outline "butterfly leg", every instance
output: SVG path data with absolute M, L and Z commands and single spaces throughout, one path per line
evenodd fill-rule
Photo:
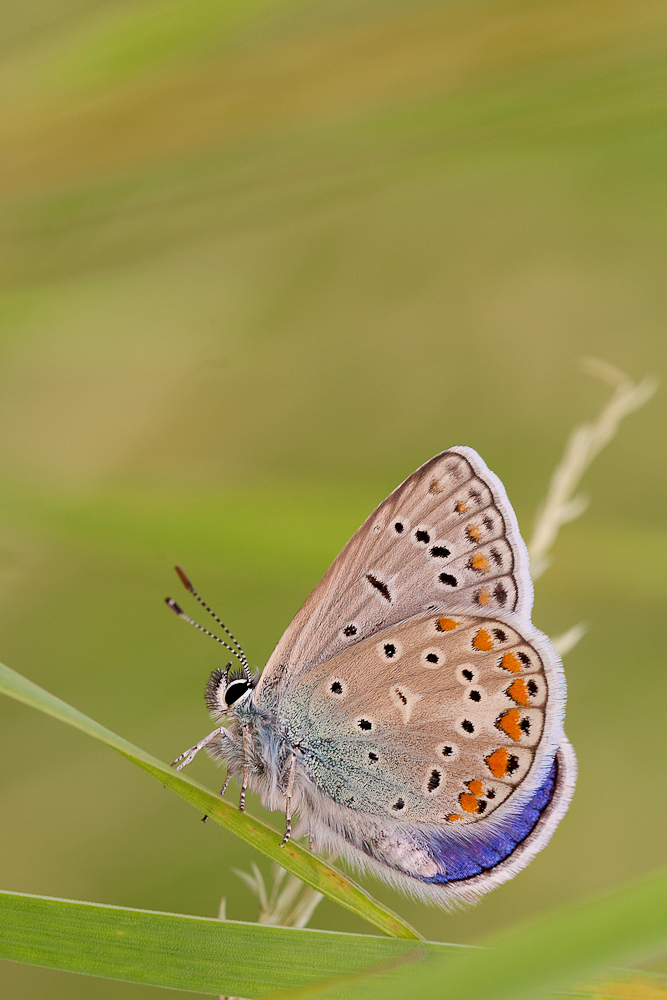
M 285 813 L 286 825 L 284 836 L 280 846 L 284 847 L 290 839 L 292 826 L 291 813 L 292 798 L 295 774 L 296 754 L 292 752 L 290 760 L 288 782 L 286 796 L 286 809 Z
M 231 779 L 231 775 L 232 774 L 228 773 L 225 780 L 223 785 L 219 793 L 220 796 L 223 797 L 226 791 Z
M 222 732 L 226 728 L 222 726 L 215 730 L 197 744 L 182 754 L 173 761 L 171 767 L 175 766 L 177 771 L 179 771 L 191 762 L 199 751 L 201 749 Z
M 248 725 L 243 725 L 243 774 L 239 802 L 239 811 L 245 812 L 245 804 L 246 792 L 249 780 L 249 774 L 250 764 L 249 760 L 250 738 L 250 733 Z

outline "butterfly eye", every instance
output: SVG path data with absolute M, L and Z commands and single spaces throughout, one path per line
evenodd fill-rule
M 231 682 L 225 690 L 224 699 L 227 706 L 229 707 L 237 701 L 247 692 L 250 687 L 250 685 L 246 679 L 242 678 Z

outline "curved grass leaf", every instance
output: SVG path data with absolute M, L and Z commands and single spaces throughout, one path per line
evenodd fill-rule
M 260 997 L 284 990 L 294 990 L 365 973 L 373 969 L 389 971 L 403 964 L 417 962 L 427 955 L 458 951 L 460 947 L 312 930 L 300 930 L 87 903 L 0 891 L 0 958 L 61 970 L 202 993 Z
M 283 848 L 279 847 L 282 837 L 276 830 L 238 810 L 205 788 L 163 762 L 125 740 L 4 665 L 0 664 L 0 692 L 41 711 L 84 732 L 108 745 L 201 811 L 268 857 L 326 896 L 360 916 L 390 937 L 420 940 L 420 935 L 394 913 L 373 900 L 368 894 L 340 872 L 294 842 L 290 842 Z

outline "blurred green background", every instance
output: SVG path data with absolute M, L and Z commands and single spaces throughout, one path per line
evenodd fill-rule
M 667 6 L 652 0 L 244 0 L 26 0 L 0 9 L 0 660 L 167 761 L 209 730 L 202 694 L 209 670 L 223 662 L 217 648 L 170 616 L 161 599 L 182 594 L 171 566 L 179 561 L 261 666 L 299 605 L 352 532 L 387 493 L 431 455 L 454 443 L 472 445 L 504 480 L 526 535 L 571 426 L 595 414 L 607 391 L 577 368 L 580 356 L 600 356 L 635 377 L 664 372 L 667 226 Z M 591 510 L 561 533 L 553 566 L 537 585 L 535 624 L 554 635 L 585 619 L 591 632 L 565 660 L 570 690 L 567 726 L 582 768 L 575 802 L 549 847 L 519 876 L 464 913 L 448 914 L 416 904 L 369 880 L 368 886 L 432 939 L 468 942 L 526 916 L 637 876 L 664 862 L 665 556 L 665 392 L 628 420 L 586 479 Z M 214 917 L 224 894 L 230 918 L 255 919 L 256 903 L 230 868 L 250 866 L 254 853 L 103 747 L 17 704 L 0 702 L 2 888 Z M 157 991 L 3 963 L 0 987 L 7 997 L 139 1000 Z M 315 926 L 366 932 L 367 926 L 325 901 L 312 920 Z M 210 761 L 198 758 L 190 772 L 213 787 L 221 780 Z

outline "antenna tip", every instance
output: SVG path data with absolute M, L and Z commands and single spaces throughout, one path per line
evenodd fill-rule
M 174 600 L 170 598 L 166 598 L 165 603 L 180 617 L 185 617 L 183 610 L 180 607 Z
M 180 566 L 174 566 L 175 570 L 177 573 L 181 581 L 188 591 L 192 592 L 193 588 L 187 576 Z

